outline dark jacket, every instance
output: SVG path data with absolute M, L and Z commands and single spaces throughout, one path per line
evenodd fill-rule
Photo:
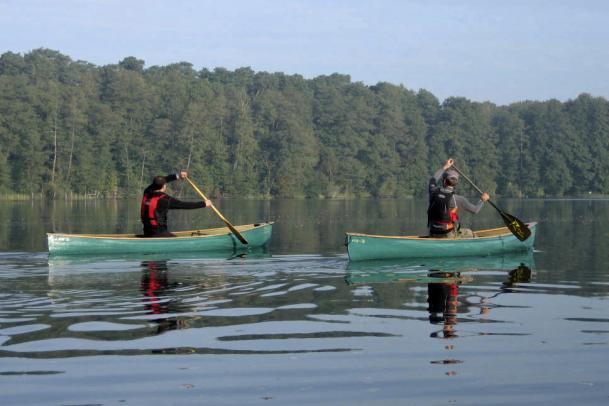
M 184 202 L 157 190 L 153 190 L 151 185 L 146 188 L 143 195 L 142 202 L 143 202 L 156 196 L 161 196 L 158 200 L 154 214 L 157 225 L 152 224 L 149 218 L 145 214 L 143 210 L 142 211 L 141 219 L 144 227 L 144 236 L 150 237 L 167 235 L 165 236 L 171 236 L 168 232 L 167 215 L 168 210 L 177 209 L 194 209 L 206 207 L 205 202 L 201 201 L 197 202 Z M 166 182 L 171 182 L 177 180 L 180 176 L 173 174 L 165 177 Z
M 483 206 L 484 202 L 480 200 L 474 205 L 466 198 L 455 193 L 453 187 L 442 185 L 442 175 L 444 171 L 441 167 L 430 180 L 428 188 L 429 196 L 428 221 L 428 225 L 430 229 L 430 235 L 440 235 L 452 230 L 439 231 L 433 224 L 435 219 L 429 219 L 429 211 L 438 194 L 451 195 L 450 204 L 445 210 L 450 211 L 451 209 L 464 210 L 473 214 L 477 214 Z M 456 218 L 455 221 L 454 227 L 458 227 L 457 220 Z

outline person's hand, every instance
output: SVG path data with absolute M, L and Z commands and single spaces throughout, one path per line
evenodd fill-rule
M 211 207 L 213 204 L 211 200 L 207 199 L 204 200 L 205 204 L 205 207 Z
M 186 179 L 188 176 L 187 172 L 185 171 L 180 171 L 179 175 L 180 179 Z
M 454 160 L 451 158 L 449 158 L 445 163 L 443 167 L 444 170 L 446 170 L 450 168 L 454 163 Z
M 480 199 L 484 202 L 488 201 L 490 199 L 490 195 L 489 197 L 488 193 L 484 192 L 481 196 Z

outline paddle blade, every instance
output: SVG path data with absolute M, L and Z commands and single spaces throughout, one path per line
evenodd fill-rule
M 510 231 L 521 241 L 524 241 L 531 236 L 531 232 L 527 225 L 520 220 L 513 216 L 509 214 L 502 211 L 498 211 L 503 219 L 505 224 Z
M 242 244 L 246 245 L 249 243 L 248 242 L 242 235 L 230 222 L 226 221 L 225 222 L 225 223 L 230 230 L 237 238 Z

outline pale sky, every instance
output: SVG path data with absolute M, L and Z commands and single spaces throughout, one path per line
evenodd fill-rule
M 232 70 L 246 65 L 257 71 L 282 72 L 311 78 L 338 72 L 369 85 L 382 81 L 403 85 L 411 90 L 426 89 L 442 100 L 450 96 L 463 96 L 475 101 L 488 101 L 501 105 L 524 100 L 571 99 L 584 92 L 609 98 L 609 1 L 599 0 L 394 0 L 307 0 L 200 0 L 79 0 L 0 0 L 0 54 L 9 51 L 23 54 L 40 47 L 56 50 L 76 60 L 83 60 L 98 65 L 115 64 L 129 55 L 144 60 L 147 67 L 184 61 L 192 63 L 195 69 L 222 67 Z

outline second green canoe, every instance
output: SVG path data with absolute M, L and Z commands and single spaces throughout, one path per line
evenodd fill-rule
M 378 259 L 418 258 L 441 256 L 445 257 L 456 256 L 480 256 L 493 255 L 511 252 L 524 251 L 532 249 L 535 239 L 536 223 L 527 223 L 532 235 L 526 241 L 520 241 L 505 227 L 475 231 L 473 238 L 462 239 L 444 238 L 435 238 L 424 236 L 395 236 L 375 235 L 356 233 L 346 233 L 346 242 L 350 261 L 358 261 Z

